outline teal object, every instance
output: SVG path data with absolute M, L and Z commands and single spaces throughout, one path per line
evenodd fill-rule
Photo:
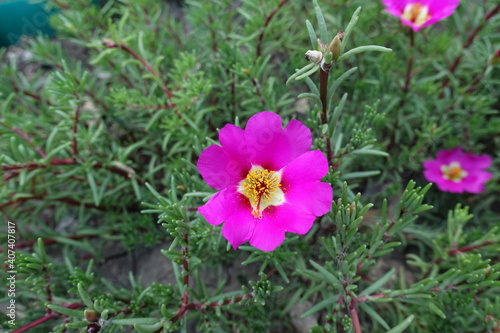
M 49 14 L 44 8 L 44 2 L 31 3 L 30 0 L 13 0 L 15 1 L 0 2 L 0 47 L 6 47 L 17 43 L 22 35 L 35 36 L 41 34 L 50 35 L 54 34 L 54 30 L 50 27 L 49 20 Z

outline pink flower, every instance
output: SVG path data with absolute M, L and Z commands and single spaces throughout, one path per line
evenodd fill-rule
M 429 26 L 440 20 L 441 20 L 451 15 L 459 4 L 460 0 L 382 0 L 382 2 L 386 7 L 386 11 L 395 16 L 399 17 L 403 24 L 411 27 L 416 32 L 422 27 Z
M 433 182 L 437 184 L 438 188 L 442 191 L 457 193 L 463 193 L 464 191 L 472 193 L 479 193 L 483 192 L 486 181 L 492 178 L 492 173 L 482 170 L 491 166 L 493 160 L 487 155 L 480 156 L 472 154 L 462 153 L 461 147 L 450 150 L 443 150 L 438 153 L 436 160 L 431 160 L 423 162 L 424 170 L 424 176 L 429 182 Z
M 219 190 L 207 203 L 199 208 L 198 212 L 204 216 L 208 223 L 215 225 L 223 223 L 222 234 L 235 248 L 248 241 L 251 245 L 264 251 L 271 251 L 281 244 L 285 236 L 285 232 L 304 234 L 310 230 L 316 217 L 325 214 L 330 210 L 333 194 L 330 184 L 320 182 L 321 178 L 327 174 L 329 167 L 325 157 L 319 150 L 309 151 L 312 143 L 311 131 L 297 120 L 291 120 L 284 130 L 280 116 L 270 112 L 260 112 L 250 118 L 245 129 L 229 124 L 220 129 L 219 136 L 221 145 L 211 145 L 201 153 L 197 166 L 202 176 L 209 186 Z

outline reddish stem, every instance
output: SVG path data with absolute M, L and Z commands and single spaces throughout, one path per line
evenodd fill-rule
M 18 128 L 14 127 L 12 128 L 8 127 L 5 123 L 1 122 L 0 121 L 0 125 L 16 133 L 17 134 L 32 147 L 37 151 L 42 158 L 45 158 L 46 156 L 45 152 L 41 148 L 34 145 L 31 138 L 28 135 Z
M 45 322 L 65 315 L 56 312 L 52 312 L 52 313 L 44 315 L 44 316 L 37 319 L 25 325 L 10 332 L 11 333 L 20 333 L 25 332 Z M 83 306 L 85 304 L 81 303 L 74 303 L 67 305 L 63 307 L 70 309 L 75 309 Z
M 27 96 L 31 97 L 38 101 L 42 101 L 43 100 L 41 96 L 34 93 L 30 92 L 26 90 L 23 90 L 22 93 Z M 53 104 L 49 101 L 45 101 L 46 104 L 50 106 Z
M 260 57 L 261 56 L 261 52 L 262 44 L 265 33 L 267 27 L 270 23 L 273 18 L 281 7 L 289 1 L 287 0 L 281 0 L 277 7 L 267 16 L 263 27 L 261 32 L 258 37 L 256 51 L 256 59 Z
M 197 310 L 201 309 L 208 308 L 218 307 L 231 304 L 235 304 L 245 300 L 254 298 L 253 294 L 249 293 L 241 296 L 239 296 L 233 299 L 227 299 L 222 302 L 202 303 L 189 303 L 181 305 L 179 309 L 177 314 L 169 320 L 173 323 L 177 322 L 181 318 L 191 310 Z
M 359 317 L 356 307 L 356 300 L 357 299 L 353 298 L 350 303 L 349 307 L 350 315 L 354 330 L 355 333 L 362 333 Z
M 237 297 L 233 299 L 227 299 L 222 302 L 203 303 L 189 303 L 187 288 L 189 283 L 189 265 L 187 257 L 188 255 L 188 235 L 185 235 L 184 238 L 185 245 L 183 248 L 183 253 L 182 266 L 185 273 L 183 279 L 184 291 L 182 299 L 182 303 L 175 316 L 169 320 L 173 323 L 176 322 L 189 312 L 191 310 L 197 310 L 205 308 L 216 307 L 231 304 L 238 303 L 244 300 L 253 298 L 254 296 L 251 294 L 247 294 Z M 157 332 L 161 332 L 161 329 L 157 331 Z
M 16 245 L 16 249 L 24 248 L 33 246 L 38 241 L 36 240 L 28 240 L 30 241 L 26 241 L 18 242 Z M 88 238 L 95 238 L 99 236 L 97 235 L 74 235 L 76 236 L 71 236 L 67 237 L 68 239 L 77 240 Z M 50 238 L 46 238 L 48 239 L 43 239 L 43 244 L 45 245 L 49 245 L 58 243 L 58 241 L 54 239 Z M 4 248 L 0 248 L 0 253 L 2 253 Z
M 398 220 L 399 219 L 394 219 L 390 224 L 389 226 L 385 232 L 383 237 L 383 241 L 386 242 L 390 239 L 389 231 L 393 228 Z
M 453 256 L 458 254 L 463 253 L 469 252 L 483 247 L 489 245 L 495 244 L 497 243 L 490 240 L 489 240 L 485 242 L 477 245 L 472 245 L 466 246 L 462 248 L 453 248 L 448 251 L 448 256 Z M 435 262 L 433 263 L 437 264 L 441 263 L 443 260 L 443 258 L 439 258 L 433 261 Z
M 448 255 L 451 256 L 458 254 L 468 252 L 481 248 L 488 245 L 494 244 L 494 242 L 490 240 L 483 243 L 476 245 L 471 245 L 458 249 L 449 250 Z
M 8 180 L 17 176 L 18 176 L 20 170 L 26 169 L 31 171 L 31 170 L 47 168 L 50 165 L 58 166 L 63 165 L 77 165 L 80 163 L 74 158 L 67 158 L 63 159 L 59 158 L 53 158 L 46 164 L 42 164 L 34 162 L 19 164 L 8 165 L 4 164 L 1 169 L 3 171 L 14 171 L 14 173 L 6 174 L 4 176 L 4 180 Z M 98 162 L 93 165 L 94 168 L 103 168 L 123 177 L 127 179 L 133 178 L 135 174 L 134 170 L 124 164 L 124 168 L 120 168 L 115 166 L 105 166 L 102 162 Z M 139 183 L 143 183 L 141 179 L 137 179 Z
M 187 234 L 185 235 L 184 236 L 184 240 L 185 244 L 182 251 L 182 266 L 184 271 L 183 282 L 184 287 L 181 310 L 179 308 L 179 312 L 183 309 L 187 307 L 189 304 L 189 297 L 188 290 L 187 290 L 189 286 L 189 272 L 188 253 L 189 239 Z M 183 313 L 186 311 L 184 310 L 181 312 Z
M 64 198 L 59 198 L 54 200 L 57 201 L 62 202 L 75 206 L 80 206 L 83 204 L 84 207 L 95 209 L 103 211 L 106 210 L 102 207 L 99 207 L 93 204 L 87 203 L 82 203 L 81 201 L 66 197 Z M 46 195 L 42 195 L 34 195 L 30 197 L 24 197 L 9 201 L 0 205 L 0 209 L 10 206 L 16 203 L 20 204 L 28 200 L 41 200 L 45 199 Z
M 45 168 L 49 165 L 72 165 L 76 164 L 76 160 L 73 158 L 68 158 L 62 159 L 58 158 L 54 158 L 49 161 L 48 165 L 34 162 L 25 163 L 21 164 L 16 164 L 10 165 L 6 164 L 2 165 L 2 171 L 17 170 L 26 169 L 31 170 L 43 168 Z
M 463 50 L 468 49 L 472 44 L 474 40 L 478 34 L 484 27 L 489 20 L 496 14 L 500 11 L 500 3 L 496 7 L 486 14 L 484 22 L 475 28 L 468 37 L 466 42 L 463 47 Z M 455 59 L 449 70 L 450 74 L 454 73 L 458 67 L 461 61 L 463 52 L 461 52 Z M 444 88 L 449 84 L 450 80 L 447 76 L 442 82 L 442 88 Z
M 328 65 L 320 66 L 320 97 L 322 108 L 320 116 L 322 125 L 327 125 L 328 123 L 327 95 L 329 72 L 332 64 Z M 326 136 L 324 137 L 325 141 L 327 158 L 329 166 L 333 166 L 333 161 L 334 157 L 330 137 Z
M 247 299 L 252 299 L 254 296 L 251 294 L 247 294 L 245 295 L 239 296 L 233 299 L 229 299 L 225 300 L 221 303 L 220 302 L 204 303 L 199 303 L 195 304 L 195 305 L 197 309 L 202 308 L 212 307 L 216 307 L 224 305 L 239 303 L 240 302 Z
M 162 82 L 160 75 L 156 72 L 148 62 L 137 53 L 128 46 L 124 44 L 117 44 L 110 40 L 106 40 L 103 44 L 105 47 L 112 48 L 119 48 L 125 51 L 141 62 L 146 69 L 154 76 L 160 80 L 160 82 Z M 161 87 L 163 91 L 167 96 L 170 100 L 173 96 L 173 95 L 167 87 L 162 83 L 161 83 Z
M 43 101 L 43 99 L 40 95 L 30 92 L 27 90 L 23 90 L 21 91 L 16 83 L 11 81 L 11 85 L 12 85 L 14 91 L 19 93 L 20 92 L 27 96 L 32 98 L 38 101 Z M 46 101 L 46 104 L 50 106 L 53 105 L 48 101 Z

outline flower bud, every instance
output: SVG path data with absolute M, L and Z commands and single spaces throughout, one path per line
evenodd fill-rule
M 108 48 L 113 48 L 117 47 L 116 43 L 112 40 L 110 39 L 105 39 L 102 41 L 102 45 Z
M 317 49 L 324 53 L 327 49 L 327 47 L 318 37 L 317 40 L 317 44 L 318 42 Z
M 314 50 L 308 50 L 305 54 L 305 59 L 312 62 L 316 64 L 318 64 L 323 60 L 323 56 L 322 52 Z
M 100 317 L 100 313 L 98 312 L 94 309 L 86 309 L 84 312 L 85 319 L 89 322 L 96 322 Z
M 328 48 L 332 54 L 332 60 L 335 61 L 337 60 L 340 54 L 342 42 L 344 36 L 344 32 L 340 30 L 330 43 L 328 46 Z

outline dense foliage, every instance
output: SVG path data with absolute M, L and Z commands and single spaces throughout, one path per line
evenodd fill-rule
M 14 332 L 196 332 L 427 332 L 499 332 L 500 326 L 499 138 L 500 70 L 493 57 L 500 46 L 500 6 L 496 0 L 463 1 L 452 16 L 416 33 L 386 12 L 380 1 L 356 0 L 186 1 L 181 4 L 150 0 L 110 0 L 100 6 L 85 0 L 49 0 L 47 5 L 57 11 L 50 19 L 58 38 L 28 38 L 19 46 L 0 50 L 0 152 L 1 170 L 0 207 L 6 237 L 15 233 L 15 261 L 8 257 L 8 245 L 2 248 L 4 262 L 16 269 L 15 299 L 16 315 L 14 327 L 2 313 L 2 329 Z M 334 198 L 330 212 L 318 219 L 306 235 L 289 235 L 275 251 L 263 252 L 245 243 L 236 250 L 196 210 L 216 192 L 203 181 L 196 164 L 202 150 L 218 141 L 217 131 L 229 122 L 243 128 L 248 118 L 264 109 L 279 114 L 285 124 L 296 118 L 313 131 L 313 148 L 323 151 L 331 169 L 323 181 L 332 185 Z M 460 147 L 466 151 L 493 157 L 492 176 L 482 194 L 444 193 L 424 179 L 422 162 L 434 158 L 440 150 Z M 316 37 L 327 47 L 341 29 L 344 33 L 342 41 L 328 56 L 326 69 L 303 58 L 306 51 L 321 49 Z M 7 305 L 12 297 L 6 295 L 0 301 Z M 9 289 L 8 273 L 1 281 Z

